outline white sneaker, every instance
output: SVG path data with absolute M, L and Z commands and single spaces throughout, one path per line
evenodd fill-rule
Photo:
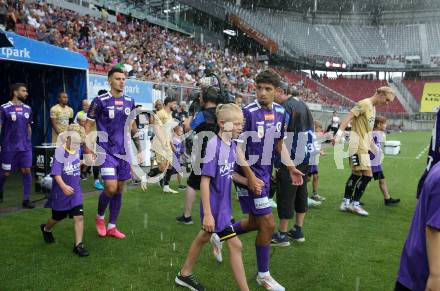
M 163 192 L 168 193 L 176 194 L 180 192 L 174 190 L 169 187 L 169 185 L 165 185 L 163 188 Z
M 365 211 L 359 203 L 360 202 L 354 202 L 350 204 L 350 209 L 352 212 L 357 214 L 361 216 L 367 216 L 370 214 L 366 211 Z
M 256 280 L 258 284 L 267 290 L 274 291 L 285 291 L 285 288 L 282 286 L 269 275 L 264 277 L 261 277 L 257 275 Z
M 345 198 L 344 198 L 340 206 L 340 210 L 343 212 L 347 212 L 347 211 L 351 210 L 350 207 L 350 200 Z
M 222 252 L 223 242 L 221 242 L 219 236 L 215 233 L 213 233 L 210 239 L 210 241 L 213 247 L 213 254 L 217 262 L 221 263 L 222 261 Z
M 312 199 L 308 198 L 307 199 L 308 207 L 314 207 L 319 206 L 323 203 L 320 201 L 316 201 Z
M 269 199 L 269 201 L 271 208 L 277 208 L 277 204 L 273 199 Z

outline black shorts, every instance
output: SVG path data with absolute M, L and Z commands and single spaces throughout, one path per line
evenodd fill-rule
M 221 231 L 216 233 L 219 237 L 221 242 L 225 241 L 234 237 L 238 235 L 237 234 L 234 229 L 232 225 L 230 225 L 226 227 Z
M 54 210 L 52 208 L 52 219 L 57 220 L 55 221 L 60 221 L 64 219 L 68 216 L 70 217 L 68 218 L 72 218 L 75 216 L 84 216 L 83 205 L 79 205 L 69 210 L 60 211 Z
M 373 177 L 375 181 L 378 180 L 385 179 L 385 175 L 384 177 L 383 171 L 379 171 L 381 172 L 377 172 L 373 173 Z
M 307 187 L 307 183 L 305 177 L 303 184 L 299 186 L 292 185 L 289 173 L 287 167 L 282 166 L 278 172 L 277 177 L 278 182 L 277 203 L 278 217 L 281 219 L 293 219 L 294 211 L 297 213 L 307 213 L 307 202 L 308 196 Z M 309 169 L 309 164 L 302 164 L 296 167 L 307 176 Z
M 199 175 L 195 175 L 193 170 L 192 170 L 187 180 L 187 185 L 192 188 L 196 190 L 200 190 L 201 176 Z
M 412 290 L 406 287 L 399 282 L 397 280 L 394 291 L 412 291 Z

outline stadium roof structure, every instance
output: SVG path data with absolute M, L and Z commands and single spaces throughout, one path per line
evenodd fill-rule
M 139 11 L 144 11 L 147 15 L 152 15 L 158 18 L 166 18 L 168 14 L 177 8 L 179 3 L 175 0 L 123 0 L 118 2 L 127 7 L 128 10 L 133 9 Z
M 241 0 L 241 5 L 246 8 L 269 8 L 279 10 L 293 11 L 302 13 L 315 11 L 316 12 L 350 13 L 368 13 L 380 11 L 418 11 L 425 10 L 440 9 L 440 1 L 432 0 L 400 0 L 396 1 L 382 0 L 302 0 L 298 1 L 278 0 Z

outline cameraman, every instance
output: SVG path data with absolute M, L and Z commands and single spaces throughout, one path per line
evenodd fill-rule
M 197 134 L 203 132 L 210 132 L 214 135 L 217 131 L 216 108 L 221 98 L 218 90 L 213 87 L 206 87 L 208 88 L 203 88 L 200 97 L 200 102 L 201 110 L 196 113 L 195 112 L 198 105 L 196 100 L 191 104 L 189 117 L 184 124 L 184 129 L 186 132 L 193 131 Z M 177 222 L 180 222 L 186 224 L 193 224 L 192 217 L 191 219 L 192 208 L 196 195 L 196 190 L 200 190 L 201 175 L 196 174 L 193 169 L 188 178 L 187 183 L 188 187 L 186 193 L 184 211 L 183 215 L 176 217 Z M 209 138 L 204 135 L 201 149 L 197 148 L 192 153 L 192 157 L 195 157 L 194 161 L 200 161 L 204 157 L 207 143 Z

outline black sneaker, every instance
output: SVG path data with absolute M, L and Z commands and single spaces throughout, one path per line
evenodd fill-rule
M 277 232 L 273 234 L 271 242 L 271 246 L 281 247 L 285 247 L 290 246 L 290 244 L 288 236 L 286 234 L 282 234 L 279 232 Z
M 35 208 L 35 204 L 34 203 L 29 201 L 30 200 L 23 200 L 22 205 L 23 208 L 31 209 Z
M 178 189 L 184 190 L 187 189 L 187 186 L 185 185 L 180 185 L 179 184 Z
M 303 229 L 295 225 L 292 229 L 287 232 L 288 236 L 292 239 L 299 242 L 304 242 L 305 240 Z
M 48 232 L 44 230 L 45 226 L 46 226 L 45 224 L 41 224 L 40 227 L 41 233 L 42 231 L 44 241 L 49 244 L 51 243 L 55 243 L 55 240 L 52 234 L 52 232 Z
M 161 188 L 164 188 L 164 179 L 161 179 L 159 182 Z
M 84 248 L 84 244 L 82 242 L 77 245 L 75 247 L 74 245 L 73 252 L 76 254 L 80 257 L 85 257 L 89 256 L 89 252 Z
M 87 173 L 82 172 L 80 175 L 81 180 L 87 180 Z
M 190 215 L 190 217 L 186 217 L 184 215 L 176 217 L 176 221 L 180 223 L 187 224 L 185 225 L 190 225 L 194 223 L 191 217 Z
M 398 204 L 400 201 L 400 199 L 396 198 L 398 199 L 395 199 L 391 197 L 388 199 L 384 199 L 384 202 L 385 206 L 390 206 Z
M 183 287 L 185 287 L 193 291 L 204 291 L 205 289 L 198 281 L 194 274 L 184 277 L 185 276 L 181 276 L 180 272 L 179 272 L 175 279 L 175 283 Z
M 3 199 L 4 195 L 3 196 L 3 191 L 0 191 L 0 203 L 3 203 Z

